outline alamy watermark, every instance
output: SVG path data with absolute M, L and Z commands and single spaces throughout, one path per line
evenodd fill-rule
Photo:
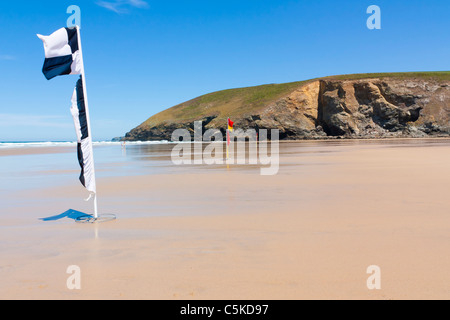
M 372 265 L 367 268 L 367 274 L 371 274 L 367 280 L 367 288 L 370 290 L 381 290 L 381 269 L 378 265 Z
M 75 5 L 71 5 L 67 8 L 66 12 L 67 14 L 71 14 L 67 20 L 66 24 L 68 28 L 73 28 L 77 26 L 81 27 L 81 10 L 79 6 Z
M 66 281 L 66 285 L 69 290 L 81 290 L 81 270 L 79 266 L 76 265 L 72 265 L 67 268 L 66 273 L 70 275 Z
M 368 29 L 371 30 L 380 30 L 381 28 L 381 10 L 379 6 L 375 5 L 372 5 L 367 8 L 367 14 L 371 14 L 371 16 L 367 19 L 367 23 L 366 24 Z
M 221 131 L 217 129 L 210 129 L 204 132 L 201 121 L 194 122 L 194 138 L 191 134 L 192 131 L 185 129 L 178 129 L 173 132 L 171 141 L 179 143 L 172 150 L 171 156 L 172 162 L 176 165 L 184 165 L 201 164 L 212 165 L 235 164 L 242 165 L 246 164 L 253 165 L 261 165 L 260 171 L 261 175 L 276 175 L 279 170 L 279 129 L 274 129 L 270 130 L 270 141 L 268 137 L 269 130 L 265 129 L 261 129 L 257 131 L 253 129 L 244 130 L 238 129 L 228 132 L 229 136 L 226 140 Z

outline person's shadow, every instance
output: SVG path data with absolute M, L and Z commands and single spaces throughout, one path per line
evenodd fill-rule
M 70 209 L 65 212 L 59 215 L 54 216 L 45 218 L 41 218 L 40 220 L 45 221 L 55 221 L 60 220 L 64 218 L 72 219 L 76 221 L 79 221 L 83 219 L 89 218 L 93 218 L 93 216 L 82 212 L 71 209 Z

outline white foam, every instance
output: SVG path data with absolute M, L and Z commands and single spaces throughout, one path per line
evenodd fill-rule
M 78 142 L 0 142 L 0 149 L 19 148 L 28 148 L 33 147 L 31 148 L 46 147 L 61 147 L 76 146 Z M 166 144 L 171 143 L 168 141 L 127 141 L 125 145 L 141 145 L 162 144 Z M 101 141 L 96 141 L 92 143 L 95 146 L 121 146 L 123 142 Z
M 72 142 L 1 142 L 0 144 L 0 148 L 4 149 L 9 148 L 16 148 L 35 147 L 44 147 L 65 146 L 69 146 L 76 145 L 76 143 Z

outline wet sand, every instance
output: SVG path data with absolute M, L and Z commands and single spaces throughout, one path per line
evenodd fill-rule
M 51 154 L 66 153 L 71 152 L 73 151 L 73 147 L 68 146 L 66 147 L 24 147 L 10 148 L 0 149 L 0 156 L 17 156 L 26 155 L 47 154 Z
M 0 234 L 0 299 L 338 299 L 450 299 L 450 211 L 450 140 L 433 140 L 293 142 L 282 143 L 279 174 L 272 176 L 260 176 L 258 167 L 240 166 L 190 166 L 171 168 L 167 150 L 159 146 L 157 160 L 149 160 L 152 150 L 129 148 L 126 160 L 106 164 L 110 172 L 124 170 L 120 175 L 105 173 L 98 178 L 99 205 L 102 212 L 117 214 L 118 220 L 102 224 L 84 225 L 69 219 L 45 222 L 38 219 L 59 214 L 70 208 L 90 213 L 92 205 L 83 201 L 87 194 L 76 182 L 64 175 L 63 184 L 54 187 L 49 183 L 41 187 L 15 188 L 1 193 Z M 368 290 L 366 269 L 370 264 L 381 267 L 381 290 Z M 81 267 L 81 290 L 69 290 L 66 285 L 70 264 Z M 139 174 L 127 174 L 128 162 Z M 148 171 L 156 164 L 163 169 L 155 172 Z M 100 156 L 98 170 L 102 170 L 102 152 Z M 0 153 L 0 162 L 9 157 Z

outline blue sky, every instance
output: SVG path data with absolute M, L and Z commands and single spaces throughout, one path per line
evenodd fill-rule
M 262 0 L 105 0 L 73 1 L 0 1 L 0 141 L 76 140 L 69 108 L 70 100 L 77 76 L 66 76 L 47 81 L 41 73 L 44 57 L 42 42 L 36 37 L 36 33 L 47 35 L 66 25 L 68 5 L 78 5 L 81 9 L 81 32 L 93 136 L 94 140 L 104 140 L 120 136 L 158 112 L 182 102 L 210 92 L 232 88 L 303 80 L 328 75 L 375 72 L 430 71 L 450 70 L 450 0 L 411 1 L 357 0 L 338 1 Z M 366 27 L 367 7 L 374 4 L 381 8 L 382 30 L 370 30 Z

